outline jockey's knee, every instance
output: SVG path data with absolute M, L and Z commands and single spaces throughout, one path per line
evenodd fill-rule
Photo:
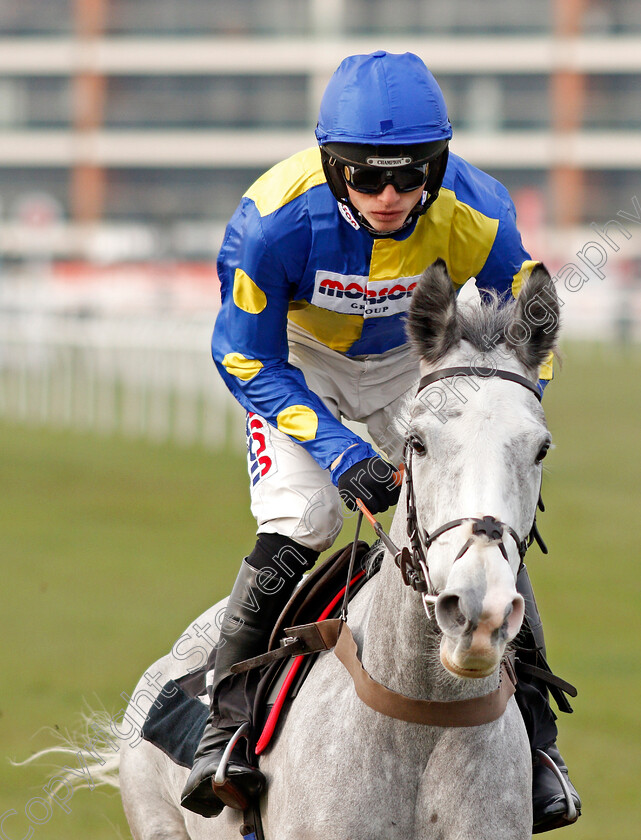
M 290 488 L 288 494 L 276 495 L 269 505 L 260 506 L 256 505 L 252 509 L 257 518 L 259 535 L 268 534 L 276 534 L 290 538 L 293 542 L 318 553 L 330 547 L 342 528 L 342 504 L 338 491 L 333 485 L 328 483 L 322 486 L 311 495 L 305 495 Z
M 305 572 L 313 567 L 319 555 L 318 551 L 307 547 L 287 536 L 274 533 L 259 533 L 255 547 L 246 559 L 247 563 L 257 571 L 272 571 L 275 578 L 292 579 L 298 580 Z
M 295 540 L 319 552 L 323 551 L 331 546 L 341 530 L 343 522 L 342 509 L 342 503 L 337 490 L 333 485 L 328 484 L 315 493 L 308 503 L 297 527 L 292 536 Z

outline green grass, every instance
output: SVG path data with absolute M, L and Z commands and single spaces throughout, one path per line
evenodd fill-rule
M 547 512 L 540 517 L 541 527 L 551 549 L 548 557 L 534 555 L 528 563 L 544 620 L 551 662 L 558 672 L 577 685 L 579 692 L 573 716 L 561 715 L 559 743 L 584 800 L 584 815 L 574 828 L 565 830 L 577 840 L 637 839 L 641 814 L 637 787 L 641 778 L 641 728 L 637 714 L 641 697 L 639 618 L 641 614 L 641 573 L 635 524 L 641 508 L 641 354 L 636 350 L 623 351 L 605 347 L 571 346 L 561 372 L 546 394 L 545 407 L 556 448 L 548 457 L 549 472 L 543 482 Z
M 1 756 L 19 760 L 52 743 L 51 729 L 73 729 L 87 705 L 116 713 L 123 705 L 120 692 L 130 692 L 143 670 L 172 645 L 192 618 L 229 591 L 240 559 L 253 546 L 255 525 L 250 515 L 246 471 L 243 456 L 28 428 L 0 425 L 0 555 L 4 572 L 1 598 L 3 667 L 0 718 Z M 546 394 L 545 406 L 556 447 L 548 456 L 544 490 L 547 512 L 538 518 L 551 553 L 546 558 L 534 547 L 527 560 L 545 623 L 550 659 L 557 672 L 579 686 L 574 716 L 561 716 L 559 742 L 584 801 L 584 817 L 561 836 L 581 840 L 637 840 L 641 815 L 636 787 L 641 777 L 641 735 L 636 712 L 641 698 L 639 616 L 641 609 L 641 581 L 633 525 L 641 509 L 639 425 L 641 414 L 641 354 L 577 345 L 567 348 L 565 365 Z M 0 814 L 15 809 L 4 825 L 7 837 L 18 840 L 32 824 L 34 840 L 90 837 L 94 840 L 129 836 L 117 795 L 78 791 L 70 801 L 71 814 L 54 805 L 51 818 L 37 801 L 54 770 L 44 767 L 12 768 L 6 759 L 0 762 Z M 27 821 L 25 807 L 42 823 Z

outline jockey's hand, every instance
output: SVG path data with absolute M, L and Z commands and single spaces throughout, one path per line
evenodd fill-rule
M 359 510 L 354 499 L 359 497 L 371 513 L 375 515 L 387 510 L 391 505 L 395 505 L 399 498 L 401 482 L 399 473 L 392 464 L 380 457 L 376 456 L 359 461 L 344 472 L 338 479 L 338 489 L 341 497 L 348 508 L 354 511 Z

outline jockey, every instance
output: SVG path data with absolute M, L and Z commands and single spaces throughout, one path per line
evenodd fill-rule
M 478 289 L 516 295 L 534 264 L 522 245 L 510 196 L 499 182 L 448 151 L 452 131 L 442 93 L 432 74 L 416 55 L 381 52 L 347 57 L 335 72 L 323 96 L 316 133 L 318 144 L 274 166 L 248 189 L 227 228 L 218 261 L 222 301 L 212 340 L 213 358 L 228 387 L 246 411 L 252 513 L 258 522 L 256 546 L 242 564 L 223 620 L 211 684 L 212 708 L 181 803 L 202 816 L 218 816 L 225 803 L 238 808 L 244 794 L 257 795 L 265 783 L 259 769 L 249 766 L 239 746 L 233 750 L 225 785 L 211 783 L 231 736 L 248 717 L 244 680 L 230 673 L 231 665 L 264 652 L 277 617 L 303 575 L 332 543 L 342 526 L 341 499 L 354 510 L 353 496 L 361 496 L 374 515 L 395 504 L 400 492 L 394 479 L 403 444 L 393 422 L 407 393 L 415 391 L 419 365 L 408 344 L 404 324 L 416 278 L 437 258 L 444 258 L 456 289 L 475 276 Z M 544 749 L 567 777 L 567 769 L 555 745 L 557 731 L 544 684 L 530 677 L 518 694 L 533 749 Z M 564 792 L 553 771 L 534 761 L 534 831 L 543 831 L 567 823 Z M 516 584 L 529 606 L 526 646 L 532 651 L 543 650 L 543 638 L 527 573 L 523 569 Z M 382 455 L 341 421 L 363 421 Z M 541 388 L 551 376 L 551 365 L 540 370 Z M 570 787 L 578 812 L 581 801 Z

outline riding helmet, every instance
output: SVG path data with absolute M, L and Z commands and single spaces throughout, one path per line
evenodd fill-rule
M 452 132 L 443 95 L 436 80 L 420 58 L 412 53 L 394 54 L 381 50 L 367 55 L 353 55 L 343 60 L 330 80 L 322 99 L 316 133 L 324 171 L 329 187 L 337 200 L 348 207 L 364 228 L 379 236 L 350 202 L 344 174 L 346 165 L 403 167 L 430 163 L 421 198 L 410 213 L 403 227 L 412 223 L 431 206 L 437 197 L 445 174 L 448 156 L 448 145 Z

